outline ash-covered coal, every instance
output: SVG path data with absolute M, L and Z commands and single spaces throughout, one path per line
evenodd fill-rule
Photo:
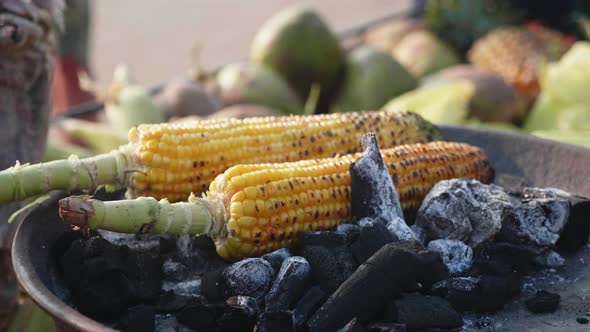
M 399 240 L 393 233 L 388 230 L 387 225 L 387 221 L 382 217 L 378 217 L 374 219 L 367 218 L 359 220 L 360 232 L 358 237 L 350 246 L 352 252 L 357 262 L 363 263 L 386 244 L 395 242 Z
M 298 330 L 303 330 L 307 322 L 310 317 L 320 306 L 324 301 L 326 297 L 326 293 L 318 286 L 314 286 L 309 288 L 297 303 L 294 308 L 293 312 L 295 324 Z
M 327 293 L 331 293 L 335 290 L 354 272 L 358 265 L 357 261 L 355 260 L 347 242 L 349 237 L 344 232 L 310 232 L 301 234 L 299 254 L 306 259 L 310 266 L 312 281 L 318 284 Z
M 227 267 L 223 272 L 221 277 L 221 281 L 224 288 L 226 298 L 231 296 L 240 295 L 249 296 L 258 300 L 263 298 L 271 286 L 275 276 L 272 266 L 265 260 L 261 258 L 251 258 L 239 261 Z
M 263 259 L 270 263 L 272 267 L 275 272 L 275 274 L 278 274 L 280 270 L 284 260 L 292 256 L 292 255 L 291 251 L 287 248 L 281 248 L 270 253 L 263 255 L 262 258 Z
M 311 272 L 309 263 L 302 257 L 298 256 L 288 258 L 284 261 L 278 274 L 271 288 L 265 297 L 266 311 L 273 311 L 288 310 L 298 300 L 300 295 L 305 289 L 309 281 Z
M 473 262 L 473 249 L 462 242 L 457 240 L 439 239 L 429 242 L 427 249 L 429 251 L 439 253 L 442 259 L 443 263 L 447 266 L 448 270 L 451 275 L 459 275 L 469 270 Z
M 508 194 L 500 187 L 493 185 L 486 185 L 476 180 L 464 179 L 443 180 L 436 184 L 425 198 L 417 214 L 415 228 L 419 232 L 421 240 L 427 243 L 432 240 L 441 239 L 450 239 L 459 240 L 474 248 L 484 242 L 489 240 L 501 229 L 503 218 L 512 208 Z

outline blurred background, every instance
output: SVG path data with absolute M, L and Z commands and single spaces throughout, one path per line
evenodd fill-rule
M 262 23 L 281 9 L 297 4 L 309 5 L 320 13 L 336 33 L 389 14 L 407 10 L 411 5 L 411 0 L 367 0 L 363 1 L 345 0 L 302 1 L 290 0 L 251 0 L 247 1 L 233 0 L 220 1 L 214 0 L 176 0 L 172 2 L 165 0 L 101 0 L 92 2 L 93 10 L 91 16 L 93 22 L 89 50 L 91 67 L 99 81 L 108 82 L 116 65 L 122 62 L 127 63 L 132 67 L 136 80 L 140 83 L 149 84 L 160 83 L 175 77 L 184 72 L 192 65 L 190 55 L 192 47 L 196 45 L 202 49 L 198 60 L 206 69 L 214 68 L 224 64 L 244 59 L 248 55 L 251 42 Z

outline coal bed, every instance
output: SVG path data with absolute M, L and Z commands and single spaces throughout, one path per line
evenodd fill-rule
M 587 242 L 590 228 L 590 200 L 553 188 L 525 187 L 515 191 L 466 179 L 441 181 L 431 190 L 412 220 L 404 217 L 393 181 L 388 175 L 374 140 L 366 139 L 363 143 L 366 152 L 351 167 L 354 224 L 340 224 L 336 230 L 302 233 L 297 247 L 277 250 L 261 257 L 228 263 L 217 256 L 213 242 L 205 237 L 158 235 L 127 235 L 103 231 L 85 237 L 74 231 L 63 233 L 52 252 L 67 287 L 62 299 L 82 313 L 116 329 L 134 331 L 489 331 L 511 330 L 511 315 L 544 315 L 565 306 L 571 315 L 571 319 L 582 328 L 590 309 L 573 306 L 551 290 L 575 282 L 568 271 L 585 262 L 578 255 L 590 252 Z M 547 320 L 547 328 L 559 328 L 559 323 Z

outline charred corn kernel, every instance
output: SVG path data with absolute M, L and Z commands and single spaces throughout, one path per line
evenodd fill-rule
M 166 197 L 171 201 L 183 200 L 190 192 L 199 193 L 204 192 L 215 176 L 232 166 L 239 164 L 247 164 L 287 162 L 305 159 L 331 157 L 338 153 L 351 153 L 360 151 L 358 144 L 360 137 L 367 132 L 374 130 L 381 139 L 380 144 L 384 149 L 402 144 L 427 142 L 440 137 L 432 126 L 414 113 L 380 112 L 361 112 L 326 115 L 252 118 L 243 120 L 208 120 L 187 124 L 178 123 L 174 124 L 142 125 L 134 129 L 134 133 L 130 137 L 143 169 L 157 168 L 166 174 L 165 181 L 149 172 L 136 172 L 131 175 L 129 192 L 132 197 L 151 195 L 156 198 Z M 258 188 L 250 188 L 244 193 L 253 200 L 258 194 Z M 244 186 L 243 179 L 237 177 L 230 180 L 239 188 Z M 273 173 L 265 174 L 272 181 Z
M 292 163 L 272 164 L 259 164 L 248 167 L 237 166 L 218 176 L 209 189 L 209 195 L 231 195 L 222 200 L 232 202 L 229 211 L 231 220 L 238 220 L 237 225 L 231 227 L 226 236 L 215 239 L 219 254 L 228 259 L 233 260 L 246 257 L 252 252 L 260 254 L 277 249 L 284 245 L 292 245 L 297 238 L 297 234 L 304 231 L 329 229 L 344 221 L 350 221 L 350 202 L 351 198 L 349 168 L 351 163 L 361 155 L 357 154 L 326 159 L 306 160 Z M 407 145 L 381 151 L 401 200 L 401 205 L 405 212 L 416 210 L 432 186 L 441 180 L 460 177 L 473 178 L 488 183 L 492 177 L 492 172 L 486 156 L 480 149 L 465 144 L 444 142 Z M 265 192 L 265 197 L 254 202 L 247 192 Z M 227 243 L 237 237 L 242 248 Z M 260 248 L 264 245 L 264 249 L 254 251 L 249 248 Z M 234 204 L 242 204 L 240 208 L 234 208 Z M 264 206 L 264 209 L 256 209 L 256 206 Z M 243 249 L 245 244 L 249 244 L 247 250 Z M 240 181 L 232 181 L 237 177 Z M 230 250 L 225 247 L 232 246 Z

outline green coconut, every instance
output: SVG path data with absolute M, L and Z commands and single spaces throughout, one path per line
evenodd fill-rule
M 271 69 L 262 66 L 246 63 L 237 63 L 224 66 L 216 76 L 216 80 L 218 92 L 226 106 L 237 104 L 253 104 L 265 106 L 274 109 L 278 110 L 285 114 L 299 114 L 303 113 L 303 104 L 297 95 L 285 80 L 279 75 Z
M 469 117 L 483 121 L 488 122 L 520 123 L 526 116 L 528 108 L 528 103 L 525 98 L 518 94 L 515 88 L 507 83 L 497 74 L 489 71 L 482 70 L 470 65 L 457 65 L 442 70 L 426 77 L 421 81 L 421 86 L 432 86 L 460 80 L 466 80 L 472 82 L 475 87 L 475 92 L 469 104 Z
M 388 54 L 366 45 L 355 48 L 349 55 L 347 59 L 347 71 L 345 80 L 338 96 L 332 107 L 332 112 L 361 111 L 359 110 L 378 109 L 393 98 L 416 87 L 416 81 L 413 77 L 407 70 Z
M 421 78 L 426 75 L 456 64 L 460 63 L 460 59 L 452 49 L 430 32 L 425 30 L 414 31 L 406 35 L 396 46 L 391 54 L 417 78 Z
M 271 68 L 284 77 L 302 99 L 306 100 L 313 84 L 320 85 L 321 94 L 316 111 L 323 112 L 327 111 L 331 100 L 337 91 L 345 69 L 345 54 L 336 37 L 318 14 L 311 9 L 300 7 L 293 7 L 282 11 L 272 17 L 263 25 L 254 38 L 251 50 L 251 58 L 254 63 Z

